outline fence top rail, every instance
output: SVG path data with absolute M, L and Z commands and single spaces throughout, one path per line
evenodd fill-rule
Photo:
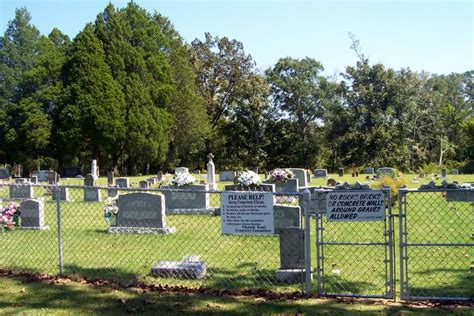
M 422 188 L 424 189 L 416 188 L 399 188 L 398 192 L 407 193 L 414 193 L 433 192 L 440 192 L 459 191 L 463 191 L 470 192 L 470 191 L 474 192 L 474 187 L 468 188 L 463 187 L 455 188 L 445 188 L 438 187 L 434 188 Z

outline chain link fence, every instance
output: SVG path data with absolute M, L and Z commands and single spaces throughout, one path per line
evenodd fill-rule
M 0 259 L 0 267 L 13 270 L 57 274 L 95 279 L 108 279 L 123 282 L 137 282 L 193 288 L 201 287 L 232 290 L 261 289 L 283 292 L 303 291 L 304 287 L 304 273 L 299 273 L 290 280 L 279 277 L 277 272 L 282 266 L 282 254 L 293 251 L 299 245 L 281 244 L 279 234 L 261 235 L 231 235 L 221 233 L 221 192 L 107 187 L 99 187 L 9 184 L 1 187 L 0 198 L 4 207 L 12 203 L 21 204 L 20 226 L 39 225 L 34 219 L 29 223 L 31 217 L 43 212 L 44 220 L 37 229 L 19 228 L 1 233 L 2 255 Z M 303 227 L 299 197 L 298 193 L 272 194 L 276 227 Z M 11 190 L 25 193 L 26 187 L 33 189 L 30 196 L 12 194 Z M 26 198 L 33 198 L 38 202 L 33 205 L 28 205 Z
M 399 190 L 400 211 L 399 215 L 400 221 L 400 282 L 402 299 L 435 299 L 474 300 L 474 292 L 474 190 L 459 190 L 434 189 L 430 190 Z

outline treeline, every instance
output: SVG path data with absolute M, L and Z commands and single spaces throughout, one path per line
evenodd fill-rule
M 438 75 L 414 72 L 408 69 L 394 70 L 379 64 L 371 64 L 359 49 L 357 41 L 352 37 L 352 48 L 359 58 L 356 65 L 347 67 L 340 80 L 332 80 L 322 75 L 323 65 L 312 58 L 296 59 L 289 57 L 282 58 L 272 67 L 261 74 L 240 41 L 206 35 L 187 44 L 168 19 L 157 13 L 150 14 L 131 1 L 125 8 L 119 9 L 110 4 L 72 40 L 55 27 L 47 37 L 43 35 L 30 23 L 31 17 L 26 9 L 19 9 L 0 40 L 0 163 L 22 164 L 25 170 L 44 168 L 60 169 L 66 166 L 89 166 L 91 159 L 98 159 L 101 170 L 112 169 L 121 174 L 145 173 L 171 169 L 177 165 L 204 169 L 208 152 L 214 153 L 218 169 L 241 169 L 252 166 L 267 170 L 277 167 L 325 167 L 333 171 L 339 167 L 390 166 L 405 171 L 415 171 L 432 164 L 474 172 L 473 70 L 462 74 Z

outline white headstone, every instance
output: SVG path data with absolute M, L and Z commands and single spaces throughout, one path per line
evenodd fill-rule
M 214 156 L 211 152 L 207 157 L 209 158 L 209 162 L 207 164 L 207 181 L 209 186 L 209 190 L 214 191 L 218 190 L 217 189 L 217 186 L 215 182 L 215 166 L 212 159 Z
M 98 179 L 97 166 L 97 160 L 93 159 L 95 160 L 92 160 L 91 167 L 91 173 L 94 179 Z

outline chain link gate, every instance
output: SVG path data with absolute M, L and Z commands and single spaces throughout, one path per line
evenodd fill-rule
M 384 298 L 395 299 L 393 228 L 394 226 L 391 210 L 392 202 L 390 189 L 382 188 L 385 204 L 383 217 L 382 221 L 352 221 L 348 222 L 330 221 L 326 209 L 327 197 L 330 192 L 349 192 L 362 194 L 376 192 L 372 190 L 315 190 L 316 208 L 315 218 L 316 226 L 316 234 L 315 238 L 316 252 L 317 294 L 323 296 L 342 296 Z
M 399 236 L 400 258 L 400 297 L 404 300 L 428 299 L 435 300 L 474 300 L 474 189 L 451 189 L 437 188 L 413 190 L 403 189 L 399 190 Z

